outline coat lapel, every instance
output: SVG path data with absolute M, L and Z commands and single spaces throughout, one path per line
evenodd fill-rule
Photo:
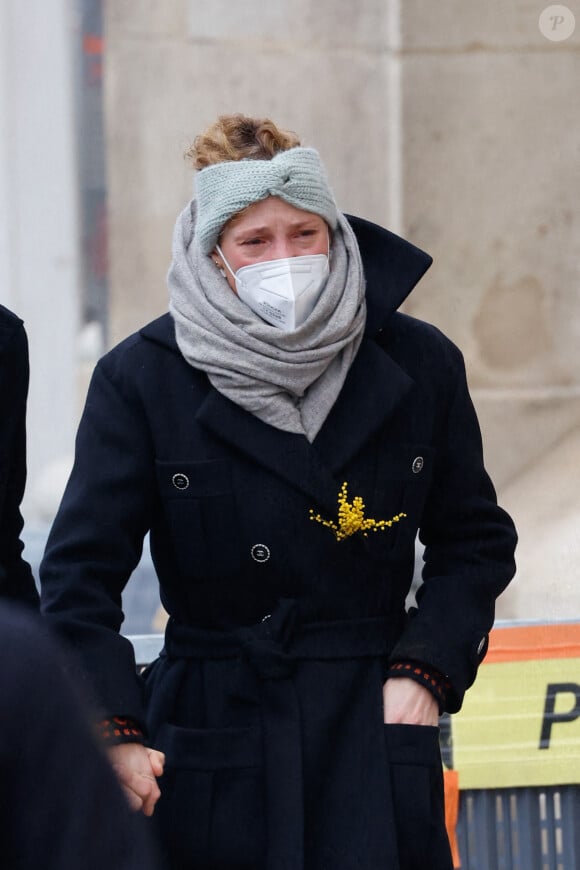
M 320 462 L 318 455 L 304 436 L 275 429 L 229 400 L 212 387 L 196 414 L 197 421 L 233 449 L 241 452 L 264 468 L 280 477 L 294 488 L 304 493 L 322 507 L 335 510 L 338 486 L 328 469 Z
M 413 384 L 412 379 L 382 350 L 371 339 L 364 339 L 339 397 L 313 444 L 302 435 L 285 432 L 271 427 L 237 405 L 212 388 L 197 412 L 195 419 L 215 436 L 307 495 L 315 503 L 326 510 L 335 511 L 337 496 L 341 481 L 335 476 L 381 427 Z
M 325 461 L 333 474 L 337 474 L 365 445 L 372 436 L 382 427 L 411 388 L 415 382 L 373 340 L 368 338 L 363 341 L 337 401 L 332 409 L 314 443 L 319 454 Z

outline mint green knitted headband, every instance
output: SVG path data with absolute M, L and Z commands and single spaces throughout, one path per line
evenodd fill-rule
M 253 203 L 275 196 L 296 207 L 321 216 L 334 231 L 337 225 L 337 207 L 327 179 L 323 164 L 317 150 L 310 148 L 296 147 L 277 154 L 270 160 L 245 159 L 214 164 L 200 170 L 196 177 L 197 218 L 195 231 L 198 244 L 203 253 L 208 254 L 214 249 L 222 229 L 230 218 Z

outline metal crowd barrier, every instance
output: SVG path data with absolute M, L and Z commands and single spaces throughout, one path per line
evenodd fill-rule
M 580 863 L 580 786 L 564 786 L 460 791 L 457 837 L 462 870 L 578 870 Z

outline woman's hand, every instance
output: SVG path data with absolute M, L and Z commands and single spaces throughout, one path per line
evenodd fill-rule
M 396 677 L 386 681 L 383 688 L 384 716 L 384 724 L 408 724 L 438 726 L 439 710 L 437 701 L 428 690 L 415 681 L 402 677 Z
M 140 810 L 147 816 L 152 816 L 155 805 L 160 796 L 160 790 L 156 778 L 163 774 L 165 757 L 162 752 L 146 747 L 138 743 L 127 743 L 108 747 L 107 753 L 132 809 L 136 811 Z

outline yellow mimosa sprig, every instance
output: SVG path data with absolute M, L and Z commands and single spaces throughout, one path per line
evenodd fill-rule
M 358 496 L 354 497 L 352 502 L 348 502 L 348 483 L 344 481 L 338 496 L 338 524 L 331 520 L 325 519 L 318 513 L 310 509 L 310 520 L 317 522 L 333 531 L 338 542 L 360 531 L 366 538 L 369 531 L 377 532 L 386 530 L 405 517 L 406 513 L 400 513 L 388 520 L 379 520 L 364 517 L 365 506 L 362 497 Z

